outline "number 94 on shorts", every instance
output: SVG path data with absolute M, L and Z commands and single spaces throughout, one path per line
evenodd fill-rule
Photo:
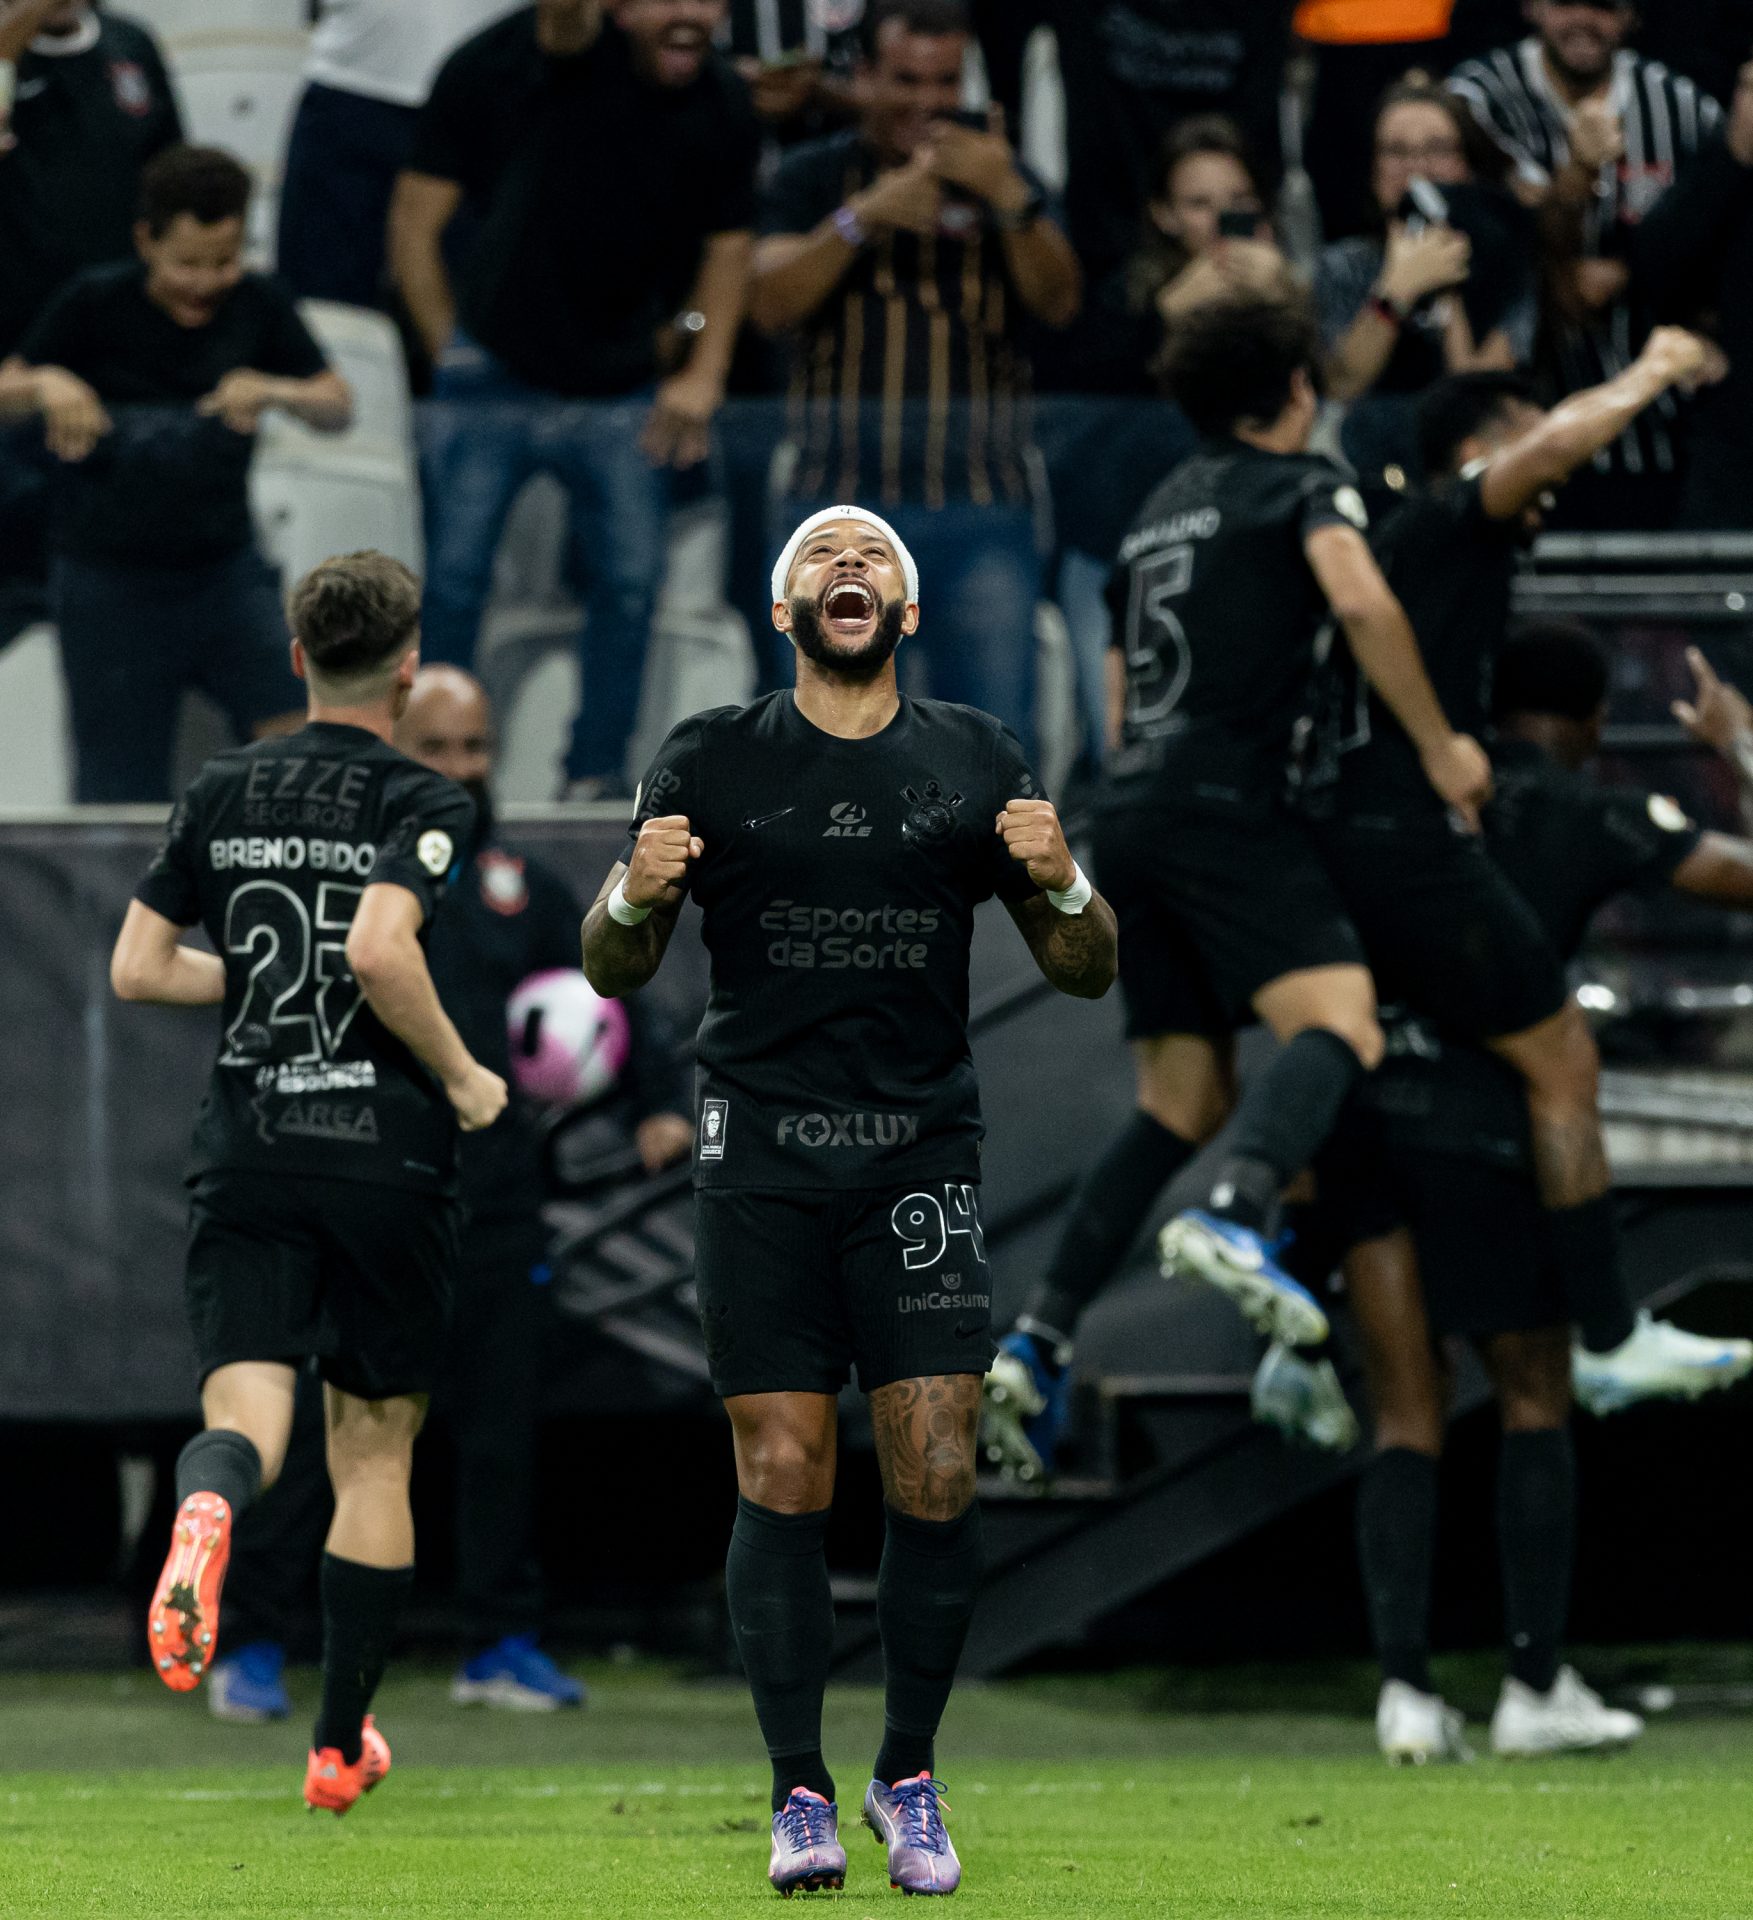
M 991 1276 L 978 1209 L 978 1185 L 964 1181 L 925 1180 L 881 1189 L 700 1190 L 696 1196 L 696 1280 L 702 1324 L 715 1389 L 721 1396 L 780 1391 L 836 1393 L 854 1376 L 865 1394 L 896 1380 L 985 1371 L 991 1359 Z

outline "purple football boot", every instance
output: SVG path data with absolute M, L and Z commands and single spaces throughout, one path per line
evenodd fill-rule
M 785 1898 L 800 1890 L 840 1889 L 845 1881 L 846 1854 L 837 1837 L 837 1805 L 800 1785 L 792 1789 L 785 1804 L 772 1818 L 772 1851 L 768 1878 Z
M 863 1818 L 886 1848 L 891 1886 L 907 1894 L 948 1895 L 958 1888 L 961 1876 L 960 1862 L 943 1823 L 940 1810 L 941 1784 L 927 1771 L 887 1786 L 873 1779 L 865 1797 Z

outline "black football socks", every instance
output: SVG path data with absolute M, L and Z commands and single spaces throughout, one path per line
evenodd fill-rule
M 726 1565 L 727 1598 L 732 1627 L 773 1769 L 772 1808 L 777 1812 L 798 1785 L 833 1801 L 836 1789 L 822 1757 L 822 1706 L 834 1640 L 834 1613 L 825 1554 L 829 1509 L 803 1514 L 781 1514 L 740 1497 Z
M 176 1495 L 178 1507 L 192 1494 L 206 1491 L 226 1500 L 234 1523 L 256 1498 L 262 1485 L 262 1464 L 256 1445 L 242 1433 L 225 1429 L 209 1429 L 193 1437 L 181 1451 L 176 1466 Z
M 885 1730 L 873 1777 L 887 1785 L 934 1768 L 934 1739 L 949 1696 L 978 1593 L 983 1558 L 981 1514 L 975 1503 L 954 1519 L 942 1522 L 909 1517 L 885 1506 L 885 1542 L 878 1576 L 877 1613 L 885 1665 Z
M 1309 1164 L 1337 1123 L 1346 1100 L 1365 1071 L 1352 1046 L 1332 1031 L 1313 1027 L 1295 1035 L 1245 1091 L 1237 1108 L 1226 1153 L 1212 1187 L 1209 1210 L 1257 1232 L 1263 1231 L 1280 1192 L 1294 1175 Z
M 1406 1448 L 1389 1448 L 1378 1453 L 1365 1469 L 1358 1488 L 1356 1515 L 1360 1564 L 1374 1644 L 1385 1680 L 1398 1680 L 1422 1693 L 1434 1692 L 1429 1666 L 1429 1625 L 1437 1502 L 1437 1460 Z
M 1082 1314 L 1117 1269 L 1164 1187 L 1193 1157 L 1198 1147 L 1145 1113 L 1137 1110 L 1082 1178 L 1044 1276 L 1021 1316 L 1049 1347 L 1069 1345 Z M 1051 1350 L 1043 1356 L 1052 1364 Z
M 321 1705 L 313 1737 L 314 1749 L 336 1748 L 347 1765 L 357 1764 L 361 1754 L 363 1721 L 383 1675 L 401 1613 L 413 1583 L 414 1567 L 377 1568 L 324 1552 L 320 1583 L 323 1620 L 323 1685 Z
M 1547 1693 L 1557 1677 L 1568 1611 L 1575 1540 L 1575 1468 L 1569 1428 L 1505 1433 L 1500 1454 L 1497 1489 L 1497 1516 L 1505 1624 L 1511 1674 L 1538 1693 Z
M 1572 1207 L 1548 1209 L 1545 1213 L 1548 1246 L 1570 1320 L 1577 1329 L 1584 1347 L 1594 1354 L 1610 1352 L 1630 1337 L 1636 1322 L 1618 1256 L 1618 1239 L 1610 1195 L 1605 1194 Z

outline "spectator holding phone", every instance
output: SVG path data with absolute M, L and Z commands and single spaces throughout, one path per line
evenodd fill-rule
M 1033 736 L 1034 616 L 1041 585 L 1034 450 L 1026 422 L 1030 372 L 1019 329 L 1025 316 L 1061 328 L 1076 316 L 1082 292 L 1077 258 L 1047 212 L 1042 188 L 1019 163 L 997 116 L 958 114 L 970 31 L 960 0 L 885 0 L 867 17 L 859 126 L 790 153 L 766 196 L 750 309 L 764 331 L 794 334 L 792 474 L 781 516 L 788 530 L 807 506 L 854 498 L 880 508 L 909 546 L 933 589 L 923 644 L 935 696 L 980 706 L 1002 718 L 1027 745 Z
M 1637 230 L 1721 122 L 1722 109 L 1691 80 L 1635 53 L 1626 44 L 1638 17 L 1629 0 L 1527 0 L 1530 37 L 1459 65 L 1448 83 L 1513 166 L 1520 194 L 1539 214 L 1547 286 L 1549 382 L 1563 395 L 1595 386 L 1625 371 L 1652 327 L 1650 307 L 1632 284 L 1628 260 Z M 1669 523 L 1681 481 L 1682 399 L 1671 392 L 1646 409 L 1607 454 L 1564 489 L 1562 517 L 1571 526 L 1652 528 Z
M 1525 215 L 1501 185 L 1504 163 L 1456 98 L 1423 75 L 1413 74 L 1388 89 L 1375 116 L 1371 186 L 1378 231 L 1339 241 L 1324 248 L 1317 264 L 1315 291 L 1331 397 L 1354 406 L 1347 447 L 1360 471 L 1373 478 L 1387 465 L 1415 466 L 1412 406 L 1417 394 L 1446 374 L 1513 368 L 1532 360 L 1538 321 L 1537 283 L 1529 258 L 1532 243 Z

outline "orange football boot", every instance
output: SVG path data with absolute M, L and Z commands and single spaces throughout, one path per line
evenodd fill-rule
M 376 1728 L 373 1717 L 368 1715 L 363 1722 L 360 1760 L 350 1766 L 343 1759 L 338 1748 L 327 1747 L 309 1752 L 303 1794 L 309 1811 L 329 1810 L 339 1817 L 390 1774 L 392 1762 L 391 1751 L 386 1739 Z
M 171 1548 L 158 1582 L 148 1618 L 149 1642 L 154 1668 L 167 1686 L 178 1691 L 194 1690 L 214 1658 L 218 1640 L 220 1595 L 229 1561 L 233 1517 L 228 1502 L 216 1493 L 196 1492 L 185 1498 L 175 1520 Z

